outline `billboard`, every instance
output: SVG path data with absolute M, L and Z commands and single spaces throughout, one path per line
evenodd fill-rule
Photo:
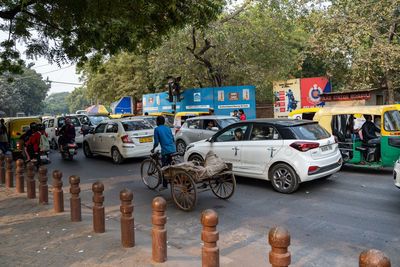
M 323 77 L 317 77 L 313 78 L 304 78 L 300 80 L 301 94 L 301 108 L 324 107 L 325 103 L 321 101 L 320 95 L 323 93 L 331 92 L 331 84 L 330 79 Z
M 301 108 L 301 98 L 300 83 L 300 79 L 291 79 L 293 80 L 282 81 L 278 81 L 273 83 L 274 102 L 274 118 L 280 118 L 284 117 L 287 118 L 289 113 L 294 110 Z

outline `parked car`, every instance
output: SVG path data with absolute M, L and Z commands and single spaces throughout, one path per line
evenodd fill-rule
M 134 119 L 142 119 L 146 121 L 151 124 L 153 128 L 156 128 L 157 126 L 156 120 L 158 116 L 152 115 L 147 115 L 145 116 L 136 116 L 131 118 Z M 170 121 L 166 119 L 164 125 L 170 128 L 173 135 L 175 135 L 175 130 L 173 125 Z
M 89 131 L 89 130 L 93 129 L 102 121 L 111 119 L 110 116 L 106 115 L 95 115 L 79 114 L 74 115 L 77 116 L 79 118 L 80 122 L 82 125 L 82 131 L 83 135 L 86 135 Z
M 113 162 L 116 164 L 122 163 L 124 159 L 129 158 L 149 156 L 150 155 L 150 151 L 153 147 L 154 128 L 149 123 L 144 120 L 138 119 L 120 119 L 116 120 L 102 121 L 95 129 L 91 130 L 89 134 L 84 137 L 83 148 L 85 156 L 89 158 L 96 154 L 107 156 L 112 158 Z
M 175 135 L 175 140 L 177 152 L 184 153 L 186 149 L 187 145 L 201 140 L 206 139 L 214 135 L 218 131 L 230 125 L 239 121 L 239 119 L 234 117 L 226 116 L 220 116 L 215 115 L 211 116 L 205 116 L 195 117 L 187 119 L 180 129 L 178 129 Z
M 71 119 L 71 123 L 74 125 L 76 133 L 75 141 L 78 145 L 82 145 L 83 139 L 82 126 L 77 116 L 65 116 L 61 117 L 55 117 L 44 120 L 43 124 L 45 125 L 46 129 L 47 130 L 45 130 L 48 135 L 48 139 L 52 148 L 57 150 L 58 146 L 58 132 L 62 127 L 65 123 L 65 118 L 69 118 Z
M 208 139 L 188 145 L 184 158 L 187 161 L 197 160 L 203 161 L 207 153 L 212 150 L 225 161 L 233 164 L 233 170 L 236 175 L 259 179 L 270 180 L 274 189 L 282 193 L 291 193 L 297 190 L 300 183 L 320 178 L 326 178 L 341 169 L 342 160 L 336 139 L 316 122 L 304 120 L 280 119 L 256 119 L 233 124 L 220 131 Z

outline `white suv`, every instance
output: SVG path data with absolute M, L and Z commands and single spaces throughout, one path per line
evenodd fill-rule
M 233 164 L 233 170 L 235 174 L 247 177 L 270 180 L 275 190 L 282 193 L 291 193 L 297 190 L 300 183 L 320 178 L 325 178 L 340 170 L 342 163 L 342 158 L 335 138 L 315 122 L 303 120 L 275 119 L 259 119 L 235 123 L 218 132 L 211 138 L 188 145 L 185 155 L 185 160 L 191 160 L 203 161 L 207 153 L 212 150 L 225 161 Z
M 55 117 L 46 119 L 43 123 L 45 126 L 45 130 L 48 135 L 48 139 L 53 149 L 57 149 L 58 147 L 58 140 L 59 136 L 57 135 L 59 130 L 60 130 L 65 123 L 65 118 L 70 118 L 71 120 L 71 124 L 74 125 L 76 134 L 75 141 L 78 145 L 81 145 L 83 141 L 83 135 L 81 129 L 81 124 L 79 120 L 76 116 L 67 116 L 63 117 Z
M 90 131 L 90 133 L 84 137 L 83 146 L 84 153 L 86 157 L 91 157 L 96 154 L 112 157 L 113 162 L 116 164 L 122 163 L 125 158 L 142 157 L 150 155 L 150 151 L 153 147 L 153 143 L 154 129 L 149 123 L 143 120 L 127 119 L 121 119 L 117 120 L 109 120 L 99 123 L 95 129 Z

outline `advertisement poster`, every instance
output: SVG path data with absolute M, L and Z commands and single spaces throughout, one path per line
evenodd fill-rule
M 219 102 L 224 101 L 224 91 L 218 91 L 218 101 L 221 101 Z
M 290 112 L 297 109 L 301 109 L 301 100 L 300 83 L 300 79 L 291 79 L 293 80 L 282 81 L 278 81 L 273 83 L 274 100 L 274 118 L 287 118 Z
M 151 106 L 154 102 L 154 101 L 153 97 L 149 97 L 148 101 Z
M 249 89 L 243 89 L 243 100 L 249 100 Z
M 300 83 L 301 87 L 301 108 L 323 107 L 325 103 L 321 101 L 320 95 L 323 93 L 331 92 L 331 84 L 330 80 L 324 77 L 315 77 L 313 78 L 305 78 L 301 79 Z
M 143 103 L 143 107 L 147 106 L 146 105 L 146 97 L 143 97 L 142 102 Z
M 156 101 L 157 105 L 160 105 L 160 97 L 158 94 L 156 97 Z
M 229 93 L 229 101 L 234 101 L 239 100 L 239 92 L 235 92 L 233 93 Z
M 193 96 L 194 102 L 201 102 L 201 93 L 199 92 L 196 92 L 196 94 L 195 92 Z

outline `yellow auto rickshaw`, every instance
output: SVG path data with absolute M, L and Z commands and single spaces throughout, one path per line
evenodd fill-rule
M 16 118 L 5 118 L 5 122 L 7 130 L 8 138 L 11 152 L 14 159 L 18 158 L 21 154 L 23 148 L 22 147 L 23 143 L 17 142 L 24 133 L 30 129 L 30 125 L 33 121 L 34 122 L 38 124 L 42 122 L 41 121 L 39 117 L 26 117 L 18 118 L 14 117 Z
M 179 129 L 188 118 L 200 116 L 206 116 L 211 114 L 209 112 L 197 111 L 185 111 L 183 112 L 179 112 L 175 115 L 174 122 L 174 127 L 178 129 Z
M 316 107 L 312 108 L 304 108 L 296 110 L 293 110 L 293 111 L 289 113 L 288 118 L 298 119 L 313 120 L 315 113 L 321 109 L 321 107 Z
M 159 116 L 163 116 L 166 120 L 167 121 L 171 124 L 173 125 L 174 123 L 174 118 L 175 118 L 174 114 L 166 112 L 152 112 L 154 113 L 150 113 L 147 115 Z
M 360 106 L 338 107 L 326 107 L 316 112 L 313 120 L 318 122 L 323 127 L 337 138 L 344 163 L 365 167 L 378 167 L 393 166 L 400 156 L 400 114 L 398 109 L 393 105 L 380 105 L 378 106 Z M 365 121 L 371 119 L 368 123 L 369 127 L 377 138 L 371 138 L 370 134 L 366 135 L 367 125 Z

